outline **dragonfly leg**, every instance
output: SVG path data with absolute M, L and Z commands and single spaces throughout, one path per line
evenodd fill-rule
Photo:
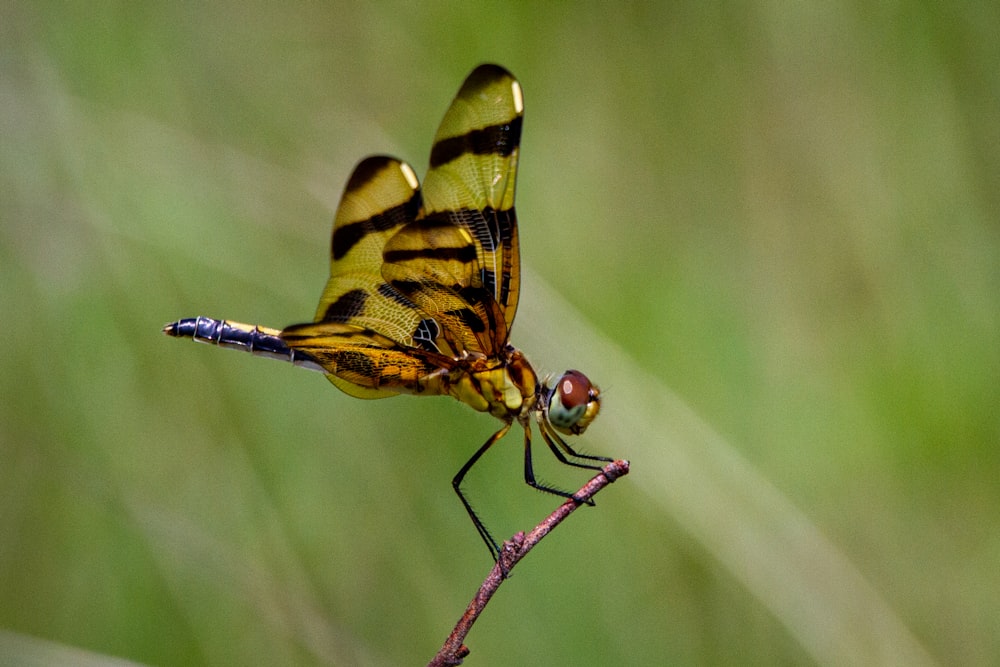
M 503 427 L 491 436 L 487 440 L 462 467 L 452 480 L 452 485 L 481 537 L 486 544 L 495 562 L 498 558 L 500 551 L 500 546 L 492 536 L 479 518 L 461 489 L 461 484 L 465 476 L 469 471 L 488 449 L 505 435 L 511 427 L 511 423 L 506 423 Z
M 563 440 L 557 433 L 551 432 L 544 421 L 540 423 L 540 430 L 545 441 L 549 448 L 559 461 L 567 465 L 588 469 L 599 470 L 604 467 L 600 465 L 584 463 L 567 458 L 566 454 L 572 457 L 589 461 L 606 463 L 611 462 L 615 459 L 606 457 L 579 453 Z
M 531 434 L 529 426 L 525 425 L 525 430 L 524 473 L 524 478 L 526 483 L 533 488 L 541 491 L 565 498 L 572 499 L 579 504 L 582 502 L 573 494 L 537 481 L 534 474 L 531 450 Z M 582 467 L 590 467 L 568 461 L 560 452 L 556 457 L 565 463 Z M 594 504 L 591 500 L 586 503 L 591 506 Z M 550 449 L 553 445 L 549 443 Z

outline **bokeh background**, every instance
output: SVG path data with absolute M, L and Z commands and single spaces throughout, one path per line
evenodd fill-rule
M 585 450 L 630 458 L 634 471 L 565 523 L 523 562 L 470 634 L 470 665 L 997 664 L 1000 659 L 1000 66 L 1000 4 L 903 0 L 895 3 L 445 3 L 6 3 L 0 11 L 0 307 L 4 324 L 0 372 L 0 664 L 423 665 L 432 656 L 491 565 L 449 485 L 451 476 L 497 424 L 446 399 L 353 400 L 301 369 L 162 337 L 163 323 L 199 314 L 279 326 L 310 319 L 326 276 L 329 222 L 353 163 L 369 153 L 399 154 L 423 172 L 435 127 L 465 75 L 480 61 L 500 62 L 520 77 L 527 105 L 518 198 L 526 286 L 513 339 L 542 370 L 581 367 L 606 389 L 604 412 L 581 443 Z M 511 436 L 469 476 L 469 492 L 499 536 L 532 525 L 555 505 L 521 483 L 521 442 Z M 584 478 L 538 456 L 544 479 L 574 489 Z

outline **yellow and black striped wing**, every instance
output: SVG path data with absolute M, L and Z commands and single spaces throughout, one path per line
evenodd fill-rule
M 388 239 L 417 218 L 421 209 L 421 198 L 418 181 L 412 169 L 405 163 L 390 157 L 374 156 L 365 159 L 356 167 L 346 187 L 335 217 L 330 249 L 331 263 L 330 277 L 322 295 L 315 316 L 315 322 L 349 323 L 376 331 L 399 344 L 414 346 L 412 335 L 421 317 L 412 304 L 400 299 L 398 294 L 386 285 L 381 273 L 383 249 Z
M 423 185 L 423 211 L 417 220 L 402 229 L 385 244 L 382 274 L 390 284 L 441 325 L 447 346 L 494 355 L 505 345 L 516 312 L 520 282 L 519 251 L 514 201 L 518 155 L 523 115 L 523 100 L 520 85 L 508 71 L 496 65 L 481 65 L 469 75 L 443 119 L 434 140 L 429 169 Z
M 280 335 L 290 348 L 306 353 L 327 370 L 330 381 L 351 395 L 370 399 L 405 391 L 419 391 L 418 379 L 453 365 L 453 359 L 468 351 L 494 356 L 504 347 L 516 311 L 519 285 L 519 262 L 514 193 L 523 104 L 519 85 L 506 69 L 484 64 L 470 74 L 445 116 L 436 135 L 423 194 L 413 170 L 405 163 L 385 156 L 368 157 L 358 165 L 348 183 L 335 217 L 331 246 L 331 272 L 312 323 L 289 326 Z
M 438 364 L 412 352 L 412 348 L 431 345 L 433 327 L 424 321 L 428 319 L 415 305 L 386 283 L 381 274 L 383 248 L 389 238 L 418 217 L 421 207 L 419 185 L 413 170 L 405 163 L 390 157 L 374 156 L 365 159 L 357 166 L 347 184 L 335 217 L 331 242 L 331 272 L 316 312 L 315 322 L 285 327 L 280 336 L 292 348 L 306 353 L 325 368 L 331 381 L 346 393 L 366 399 L 395 395 L 399 388 L 412 386 L 416 379 L 439 368 Z
M 356 397 L 370 399 L 392 396 L 404 391 L 420 393 L 423 380 L 438 370 L 453 366 L 452 359 L 436 353 L 399 344 L 373 330 L 348 323 L 318 322 L 287 327 L 280 334 L 280 338 L 293 350 L 304 353 L 308 358 L 323 368 L 331 382 L 346 393 Z

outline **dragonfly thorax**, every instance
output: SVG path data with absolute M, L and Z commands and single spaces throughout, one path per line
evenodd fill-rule
M 462 358 L 459 368 L 448 372 L 447 393 L 478 411 L 487 412 L 504 421 L 511 421 L 527 414 L 535 408 L 539 385 L 535 372 L 522 353 L 509 345 L 499 357 L 487 357 L 483 355 L 469 355 Z

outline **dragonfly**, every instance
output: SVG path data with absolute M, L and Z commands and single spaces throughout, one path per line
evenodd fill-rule
M 508 342 L 521 288 L 519 246 L 514 201 L 524 106 L 521 86 L 511 73 L 499 65 L 483 64 L 466 78 L 437 130 L 422 188 L 410 164 L 389 156 L 363 158 L 350 176 L 334 219 L 330 250 L 331 271 L 312 322 L 276 329 L 205 317 L 185 318 L 164 326 L 164 334 L 287 361 L 297 366 L 323 373 L 337 388 L 354 397 L 373 399 L 401 394 L 450 396 L 501 421 L 501 425 L 456 473 L 451 484 L 495 560 L 501 548 L 472 507 L 461 486 L 469 470 L 517 423 L 524 431 L 524 481 L 535 489 L 580 502 L 574 495 L 535 479 L 532 460 L 532 420 L 555 459 L 566 465 L 595 470 L 613 459 L 578 452 L 562 437 L 581 435 L 599 413 L 602 398 L 598 387 L 577 369 L 541 379 L 522 352 Z

